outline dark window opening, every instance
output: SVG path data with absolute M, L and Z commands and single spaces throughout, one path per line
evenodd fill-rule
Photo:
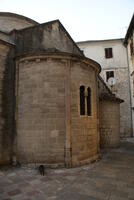
M 85 115 L 85 86 L 80 86 L 80 115 Z
M 133 98 L 134 96 L 134 78 L 133 80 Z
M 130 53 L 132 57 L 133 54 L 133 41 L 131 41 L 130 46 Z
M 106 74 L 106 82 L 108 82 L 108 79 L 112 77 L 114 78 L 114 71 L 107 71 Z
M 87 115 L 90 116 L 91 116 L 91 90 L 88 86 L 87 91 Z
M 113 57 L 112 48 L 105 48 L 105 58 L 112 58 Z

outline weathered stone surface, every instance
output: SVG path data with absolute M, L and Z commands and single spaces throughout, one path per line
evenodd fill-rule
M 16 31 L 15 34 L 15 43 L 17 44 L 16 49 L 16 54 L 20 56 L 20 55 L 34 53 L 36 54 L 42 52 L 47 52 L 51 53 L 58 52 L 66 52 L 71 53 L 82 56 L 84 55 L 69 35 L 64 28 L 61 23 L 57 20 L 56 21 L 45 23 L 40 25 L 25 29 L 22 31 Z
M 14 164 L 18 161 L 22 163 L 44 163 L 48 165 L 58 166 L 64 166 L 68 167 L 80 165 L 96 160 L 98 156 L 99 146 L 98 99 L 98 85 L 97 78 L 100 68 L 99 64 L 85 57 L 60 22 L 57 20 L 51 22 L 37 25 L 20 30 L 16 30 L 7 35 L 15 42 L 15 46 L 5 41 L 1 41 L 1 74 L 0 78 L 1 82 L 0 88 L 2 93 L 0 112 L 2 112 L 1 123 L 0 127 L 2 130 L 0 134 L 2 138 L 0 144 L 2 152 L 0 160 L 3 162 L 2 157 L 7 159 L 5 153 L 7 144 L 8 154 L 8 159 L 12 160 Z M 86 90 L 84 95 L 85 101 L 85 109 L 86 111 L 84 116 L 80 116 L 80 85 L 84 85 Z M 87 116 L 87 89 L 89 86 L 91 90 L 91 116 Z M 115 121 L 109 121 L 106 129 L 101 133 L 105 135 L 105 130 L 110 134 L 111 132 L 111 122 L 118 130 L 118 124 L 116 122 L 118 109 L 116 110 L 115 117 Z M 113 104 L 111 102 L 110 109 Z M 11 50 L 14 46 L 14 51 Z
M 6 45 L 0 42 L 0 164 L 9 164 L 11 159 L 11 144 L 13 133 L 13 114 L 14 106 L 13 108 L 14 103 L 13 98 L 13 88 L 14 84 L 13 79 L 14 67 L 13 69 L 12 61 L 9 62 L 11 54 L 10 51 L 11 46 Z
M 118 68 L 114 69 L 115 73 L 115 76 L 116 82 L 115 86 L 113 86 L 112 90 L 116 95 L 118 97 L 124 100 L 124 101 L 120 106 L 120 136 L 123 137 L 130 137 L 131 135 L 131 115 L 130 98 L 130 94 L 129 96 L 130 91 L 129 87 L 128 72 L 128 68 L 126 67 L 122 68 Z M 105 81 L 105 76 L 106 70 L 104 69 L 101 73 L 101 75 Z
M 17 14 L 5 12 L 0 12 L 0 31 L 5 32 L 9 32 L 13 30 L 14 29 L 21 29 L 31 26 L 37 25 L 38 23 L 33 20 L 30 19 L 21 15 L 17 15 Z
M 115 96 L 107 86 L 102 78 L 99 76 L 98 80 L 99 90 L 99 122 L 100 140 L 100 145 L 102 148 L 107 147 L 118 147 L 120 142 L 120 104 L 124 101 Z
M 107 147 L 118 147 L 120 143 L 120 104 L 118 102 L 106 100 L 104 100 L 99 102 L 99 120 L 100 138 L 100 144 L 102 148 Z
M 55 55 L 47 58 L 47 54 L 43 56 L 23 58 L 17 61 L 17 83 L 16 87 L 17 95 L 18 110 L 16 114 L 17 118 L 17 155 L 19 162 L 26 163 L 37 163 L 54 164 L 72 166 L 88 163 L 93 160 L 97 159 L 98 153 L 98 140 L 97 117 L 97 79 L 95 70 L 84 62 L 71 61 L 64 55 L 64 62 Z M 85 84 L 86 87 L 90 87 L 92 91 L 92 116 L 88 118 L 87 113 L 84 117 L 80 116 L 79 107 L 79 90 L 80 84 Z
M 41 60 L 41 61 L 37 63 L 34 61 L 24 62 L 19 64 L 18 97 L 18 127 L 17 132 L 18 150 L 17 150 L 20 163 L 21 162 L 42 162 L 50 164 L 53 163 L 64 163 L 64 151 L 65 129 L 65 85 L 65 65 L 59 61 L 48 60 L 46 61 Z
M 79 165 L 85 163 L 83 162 L 87 163 L 93 159 L 97 158 L 98 150 L 98 143 L 97 120 L 97 89 L 96 74 L 94 70 L 89 66 L 87 66 L 84 64 L 78 63 L 74 63 L 72 68 L 71 69 L 71 128 L 72 148 L 72 165 Z M 89 86 L 91 89 L 91 108 L 92 106 L 91 117 L 86 114 L 83 116 L 80 115 L 80 93 L 79 95 L 81 85 L 85 85 L 86 91 Z

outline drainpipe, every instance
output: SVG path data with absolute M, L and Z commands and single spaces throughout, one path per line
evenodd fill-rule
M 131 137 L 134 137 L 133 128 L 133 120 L 132 107 L 132 100 L 131 96 L 132 98 L 131 86 L 130 73 L 130 67 L 129 58 L 127 44 L 126 47 L 126 51 L 127 57 L 128 71 L 129 87 L 130 93 L 130 106 L 131 112 L 130 110 L 131 114 Z

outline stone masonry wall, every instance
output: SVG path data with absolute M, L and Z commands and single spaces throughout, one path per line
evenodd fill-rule
M 60 23 L 59 21 L 54 21 L 56 22 L 50 22 L 33 27 L 32 27 L 25 29 L 22 32 L 21 30 L 16 32 L 16 41 L 15 41 L 17 45 L 16 50 L 16 54 L 19 55 L 34 53 L 36 54 L 38 51 L 38 54 L 42 52 L 47 52 L 51 53 L 56 52 L 66 52 L 75 54 L 83 56 L 82 52 L 80 50 Z
M 133 45 L 134 43 L 134 30 L 133 28 L 132 33 L 130 38 L 128 38 L 127 51 L 128 54 L 129 68 L 130 84 L 131 94 L 131 110 L 132 126 L 132 136 L 134 136 L 134 51 L 132 55 L 131 54 L 130 49 L 130 45 L 132 41 L 132 37 L 133 39 Z
M 77 62 L 72 65 L 71 72 L 71 127 L 72 149 L 72 165 L 74 166 L 90 162 L 90 161 L 95 159 L 98 155 L 98 141 L 97 120 L 97 83 L 96 79 L 97 79 L 95 71 L 90 66 L 83 63 Z M 91 116 L 80 116 L 80 86 L 83 85 L 87 88 L 88 87 L 92 88 L 91 89 L 91 96 L 92 112 Z
M 119 146 L 120 140 L 120 105 L 119 103 L 115 101 L 104 100 L 99 102 L 99 117 L 100 141 L 100 145 L 102 148 L 105 147 L 115 147 Z
M 12 67 L 10 65 L 12 62 L 9 57 L 10 47 L 1 43 L 0 46 L 0 165 L 9 164 L 11 160 L 11 153 L 12 149 L 11 146 L 13 130 L 13 95 L 12 91 L 13 93 Z M 10 63 L 9 61 L 10 59 Z
M 128 75 L 128 69 L 126 68 L 116 68 L 118 69 L 114 69 L 115 73 L 115 75 L 116 83 L 112 90 L 116 95 L 118 97 L 124 100 L 124 101 L 120 106 L 120 136 L 123 137 L 130 137 L 131 135 L 131 119 L 130 100 L 130 96 L 129 92 L 130 92 L 129 88 Z M 102 70 L 101 75 L 105 81 L 105 71 L 103 68 L 103 72 Z
M 19 68 L 18 79 L 18 110 L 17 117 L 18 115 L 17 130 L 17 154 L 18 160 L 22 163 L 35 163 L 60 164 L 64 164 L 64 156 L 65 134 L 65 85 L 65 65 L 62 61 L 55 59 L 43 59 L 45 60 L 35 59 L 34 57 L 30 60 L 24 59 L 23 61 L 18 63 Z
M 38 23 L 26 20 L 23 16 L 23 20 L 21 16 L 21 18 L 16 15 L 12 16 L 8 15 L 10 16 L 6 15 L 8 16 L 3 15 L 2 17 L 0 13 L 0 31 L 7 32 L 9 32 L 13 30 L 14 29 L 18 29 L 16 30 L 21 29 L 28 27 L 33 26 L 37 24 L 38 24 Z

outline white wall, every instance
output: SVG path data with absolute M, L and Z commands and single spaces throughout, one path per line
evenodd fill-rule
M 127 61 L 126 50 L 124 46 L 123 47 L 123 43 L 122 39 L 118 40 L 113 40 L 97 41 L 93 41 L 84 43 L 78 43 L 78 45 L 84 52 L 85 56 L 97 61 L 98 62 L 101 64 L 102 68 L 108 68 L 113 67 L 111 68 L 126 67 L 127 65 Z M 113 58 L 107 59 L 105 57 L 105 48 L 112 48 L 113 50 Z

